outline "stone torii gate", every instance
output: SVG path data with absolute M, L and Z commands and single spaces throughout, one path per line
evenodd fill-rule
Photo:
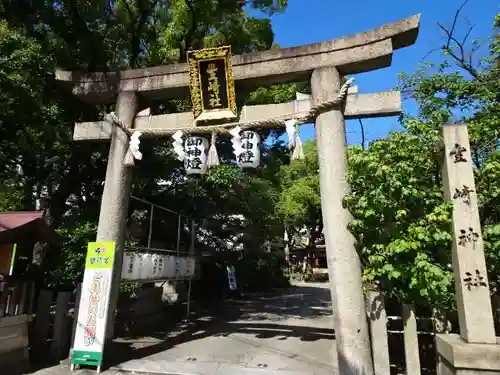
M 346 227 L 352 215 L 342 206 L 343 197 L 348 193 L 345 133 L 344 119 L 399 115 L 401 105 L 399 92 L 358 94 L 352 89 L 347 95 L 344 106 L 339 106 L 318 115 L 315 122 L 319 164 L 322 211 L 327 252 L 327 260 L 334 270 L 329 276 L 335 320 L 335 332 L 340 374 L 373 374 L 373 367 L 362 285 L 360 263 L 355 247 L 355 240 Z M 122 126 L 114 126 L 106 121 L 79 123 L 75 125 L 74 140 L 111 140 L 110 148 L 96 241 L 116 241 L 115 271 L 109 311 L 111 318 L 115 308 L 123 253 L 125 220 L 127 212 L 132 169 L 124 165 L 129 139 L 125 128 L 136 130 L 156 129 L 153 133 L 155 137 L 171 135 L 180 128 L 193 126 L 193 113 L 180 113 L 152 116 L 138 116 L 140 102 L 162 98 L 174 99 L 187 97 L 189 84 L 188 65 L 183 63 L 114 73 L 95 73 L 85 74 L 57 70 L 56 78 L 77 96 L 91 103 L 115 103 L 115 112 Z M 292 113 L 309 109 L 313 106 L 330 100 L 339 94 L 342 76 L 374 70 L 390 66 L 394 50 L 412 45 L 416 40 L 419 28 L 420 15 L 414 16 L 354 35 L 314 44 L 232 56 L 233 73 L 237 89 L 249 89 L 257 86 L 311 80 L 312 98 L 283 104 L 248 106 L 241 109 L 237 122 L 241 123 L 279 117 L 285 120 Z M 112 337 L 113 319 L 108 319 L 107 338 Z

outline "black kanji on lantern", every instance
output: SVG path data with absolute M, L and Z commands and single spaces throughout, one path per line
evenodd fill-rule
M 242 131 L 240 136 L 242 140 L 252 140 L 254 139 L 256 134 L 252 131 Z
M 187 156 L 193 157 L 197 157 L 201 156 L 202 152 L 203 151 L 199 149 L 201 148 L 195 147 L 197 148 L 188 148 L 185 152 Z
M 241 147 L 242 149 L 247 150 L 251 150 L 253 147 L 253 143 L 249 142 L 242 142 Z
M 241 133 L 241 139 L 242 141 L 241 148 L 248 151 L 249 150 L 253 149 L 254 145 L 253 142 L 250 141 L 253 140 L 255 136 L 255 133 L 251 131 L 244 131 L 242 132 Z M 253 153 L 251 153 L 252 155 L 253 158 Z
M 196 157 L 195 158 L 187 159 L 186 158 L 186 163 L 185 168 L 196 169 L 200 170 L 201 168 L 202 162 L 200 158 Z
M 238 161 L 241 163 L 245 164 L 247 163 L 251 163 L 254 156 L 254 153 L 251 151 L 245 151 L 241 153 L 240 153 L 238 157 Z
M 203 140 L 201 138 L 197 137 L 190 137 L 186 139 L 186 146 L 188 147 L 193 146 L 198 147 L 202 145 L 203 144 Z

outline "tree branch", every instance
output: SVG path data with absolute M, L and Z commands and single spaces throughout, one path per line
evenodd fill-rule
M 180 42 L 180 46 L 179 51 L 180 53 L 179 60 L 184 62 L 187 57 L 186 52 L 193 48 L 193 43 L 195 39 L 196 30 L 198 26 L 198 21 L 196 12 L 196 8 L 194 4 L 194 0 L 185 0 L 189 11 L 191 15 L 191 25 L 190 27 Z
M 366 142 L 365 138 L 365 134 L 364 125 L 362 121 L 362 119 L 358 119 L 360 125 L 361 135 L 362 139 L 361 140 L 362 149 L 365 150 L 365 142 Z
M 468 58 L 466 52 L 465 45 L 473 29 L 473 26 L 469 24 L 468 29 L 462 41 L 459 41 L 455 35 L 457 23 L 461 12 L 467 4 L 469 0 L 465 0 L 455 13 L 452 25 L 449 29 L 445 27 L 441 24 L 437 23 L 438 27 L 445 33 L 447 38 L 445 46 L 442 49 L 454 59 L 458 66 L 459 66 L 465 70 L 473 77 L 477 79 L 480 75 L 479 71 L 473 66 L 472 59 L 472 53 Z M 458 54 L 453 50 L 458 48 L 459 52 Z

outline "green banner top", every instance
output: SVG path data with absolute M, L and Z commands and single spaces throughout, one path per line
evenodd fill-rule
M 113 264 L 115 252 L 115 242 L 93 242 L 88 244 L 88 250 L 85 264 L 87 269 L 109 269 L 113 267 Z

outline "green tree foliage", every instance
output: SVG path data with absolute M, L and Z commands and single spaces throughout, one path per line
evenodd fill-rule
M 72 128 L 75 121 L 97 120 L 101 111 L 112 111 L 112 106 L 86 104 L 71 95 L 54 80 L 55 68 L 83 71 L 108 71 L 172 63 L 184 60 L 188 49 L 231 44 L 233 54 L 273 48 L 272 14 L 286 10 L 287 1 L 257 0 L 246 1 L 226 0 L 188 0 L 34 1 L 1 0 L 0 5 L 0 86 L 0 208 L 34 210 L 36 198 L 43 198 L 51 224 L 58 229 L 66 241 L 62 252 L 51 258 L 45 273 L 53 283 L 74 283 L 81 274 L 81 261 L 87 241 L 94 239 L 106 167 L 108 144 L 72 143 Z M 263 157 L 267 165 L 255 173 L 244 173 L 233 165 L 223 165 L 199 179 L 185 179 L 182 165 L 172 155 L 170 141 L 142 140 L 141 149 L 145 158 L 134 171 L 133 194 L 193 217 L 211 229 L 211 250 L 219 250 L 226 237 L 244 230 L 247 248 L 260 249 L 267 240 L 273 242 L 282 225 L 273 215 L 279 187 L 278 170 L 288 158 L 279 142 L 265 148 Z M 291 100 L 295 94 L 295 85 L 283 85 L 239 95 L 239 101 L 265 103 Z M 189 97 L 182 100 L 148 103 L 153 113 L 165 113 L 189 110 Z M 218 146 L 221 159 L 226 163 L 233 159 L 229 139 L 221 139 Z M 262 17 L 251 17 L 243 10 L 247 6 L 262 11 Z M 231 215 L 244 215 L 244 220 L 237 225 L 232 225 Z M 164 230 L 175 236 L 175 225 Z
M 425 142 L 421 137 L 402 133 L 393 133 L 386 139 L 373 142 L 366 152 L 357 147 L 352 147 L 349 151 L 350 182 L 352 187 L 352 193 L 344 199 L 354 217 L 350 227 L 358 241 L 360 254 L 364 267 L 364 279 L 369 282 L 377 281 L 384 290 L 403 300 L 418 302 L 424 300 L 447 302 L 444 298 L 449 296 L 449 289 L 452 284 L 451 274 L 447 266 L 451 261 L 449 248 L 451 243 L 450 228 L 450 211 L 443 201 L 439 163 L 432 155 Z
M 442 50 L 445 61 L 437 65 L 428 63 L 412 75 L 401 74 L 400 89 L 418 104 L 417 115 L 405 114 L 400 120 L 405 131 L 392 133 L 386 138 L 372 142 L 365 151 L 359 146 L 351 146 L 348 151 L 350 194 L 345 197 L 345 203 L 354 216 L 349 228 L 357 240 L 364 278 L 368 284 L 377 283 L 386 293 L 403 301 L 429 305 L 451 307 L 453 299 L 453 280 L 451 270 L 451 208 L 444 203 L 441 172 L 442 156 L 441 128 L 444 124 L 456 121 L 468 123 L 475 169 L 475 174 L 490 282 L 494 293 L 498 289 L 500 271 L 499 170 L 500 164 L 499 137 L 500 133 L 499 100 L 499 33 L 500 19 L 497 14 L 489 56 L 476 64 L 460 52 L 468 47 L 456 44 L 461 40 L 445 29 L 449 38 Z M 316 225 L 320 207 L 317 168 L 313 143 L 306 145 L 306 160 L 283 167 L 283 188 L 280 201 L 280 213 L 287 223 L 296 227 Z
M 294 160 L 291 164 L 283 166 L 281 172 L 282 187 L 278 209 L 278 214 L 283 220 L 287 228 L 292 244 L 297 241 L 293 240 L 299 235 L 299 231 L 304 228 L 308 229 L 310 236 L 310 243 L 314 242 L 314 238 L 320 235 L 322 228 L 321 208 L 319 182 L 316 142 L 309 140 L 304 143 L 304 160 Z

